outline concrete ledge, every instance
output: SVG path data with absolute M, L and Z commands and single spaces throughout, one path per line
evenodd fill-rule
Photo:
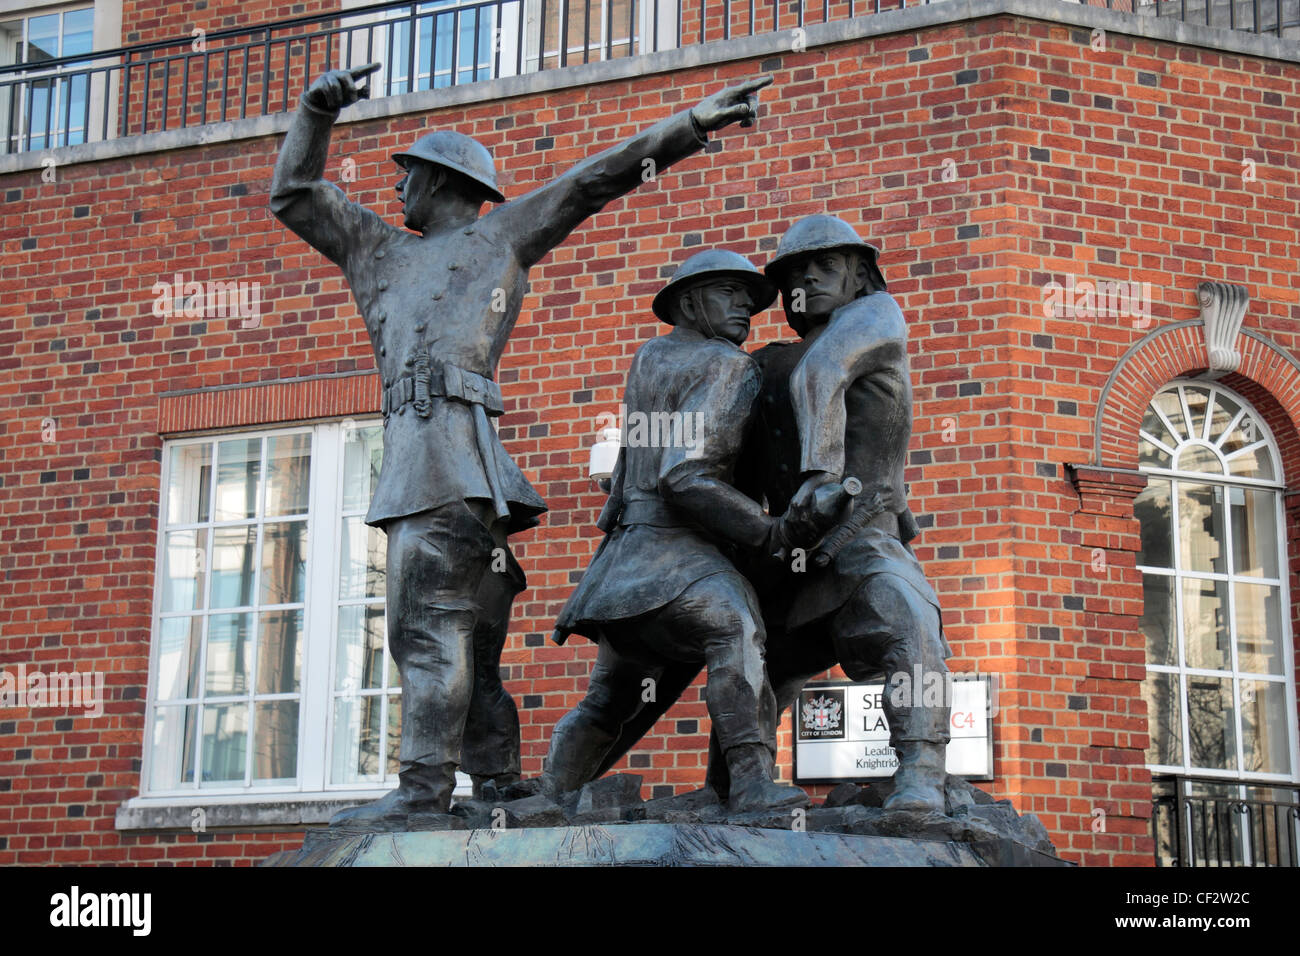
M 335 813 L 373 800 L 382 793 L 336 798 L 271 799 L 219 803 L 203 802 L 197 797 L 192 803 L 163 805 L 134 800 L 120 806 L 116 812 L 115 829 L 119 831 L 190 831 L 239 830 L 273 828 L 293 829 L 315 825 L 326 825 Z M 201 820 L 201 829 L 194 825 Z
M 1008 15 L 1150 39 L 1300 64 L 1300 43 L 1285 38 L 1186 24 L 1172 19 L 1123 13 L 1061 0 L 938 0 L 930 4 L 804 27 L 806 49 L 1001 15 Z M 793 28 L 779 32 L 700 44 L 635 57 L 617 59 L 360 102 L 341 115 L 341 125 L 615 81 L 791 52 Z M 0 156 L 0 176 L 39 168 L 47 157 L 64 166 L 283 134 L 291 116 L 290 112 L 44 150 Z

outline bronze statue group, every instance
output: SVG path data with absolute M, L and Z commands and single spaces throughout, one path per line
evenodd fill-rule
M 627 444 L 621 449 L 597 525 L 606 536 L 555 625 L 557 643 L 576 633 L 600 645 L 585 698 L 554 728 L 540 788 L 558 801 L 600 776 L 630 750 L 704 670 L 712 741 L 706 783 L 735 812 L 807 805 L 804 791 L 774 782 L 777 723 L 808 679 L 838 664 L 852 680 L 948 672 L 938 602 L 907 542 L 917 534 L 902 478 L 913 418 L 906 323 L 877 266 L 877 251 L 839 218 L 819 214 L 794 221 L 761 271 L 734 251 L 706 250 L 689 257 L 653 301 L 653 314 L 671 330 L 639 347 L 624 390 L 628 415 L 694 417 L 705 426 L 689 440 Z M 648 160 L 658 172 L 704 147 L 709 133 L 755 118 L 760 78 L 723 91 L 576 166 L 526 196 L 504 204 L 489 151 L 461 133 L 434 131 L 394 158 L 406 171 L 397 187 L 407 229 L 397 229 L 323 179 L 332 123 L 363 95 L 370 67 L 326 73 L 307 90 L 284 142 L 272 182 L 271 207 L 284 224 L 339 266 L 365 319 L 382 384 L 385 458 L 367 520 L 387 535 L 387 640 L 400 672 L 403 701 L 399 788 L 374 803 L 339 813 L 330 826 L 362 830 L 435 829 L 452 824 L 456 769 L 470 773 L 477 794 L 502 791 L 520 781 L 519 717 L 498 673 L 513 601 L 525 579 L 509 550 L 508 536 L 536 525 L 546 506 L 504 449 L 489 419 L 504 412 L 494 373 L 526 295 L 528 271 L 584 220 L 641 184 Z M 899 765 L 886 809 L 943 811 L 948 709 L 885 694 L 885 708 Z M 744 351 L 752 319 L 778 299 L 797 341 Z M 508 556 L 505 572 L 490 569 L 501 550 Z

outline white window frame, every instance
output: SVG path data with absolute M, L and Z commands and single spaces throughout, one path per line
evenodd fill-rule
M 87 65 L 96 69 L 118 65 L 117 58 L 95 58 L 94 52 L 120 47 L 122 43 L 122 0 L 4 0 L 0 0 L 0 19 L 23 19 L 90 8 L 94 10 L 92 28 L 92 52 L 87 55 Z M 91 75 L 87 93 L 91 100 L 90 113 L 83 143 L 112 139 L 118 135 L 121 70 Z M 6 141 L 0 155 L 27 150 L 26 144 L 21 149 Z M 107 96 L 97 96 L 94 90 L 107 82 L 108 86 Z M 105 137 L 98 135 L 105 126 L 105 110 L 109 111 Z M 47 144 L 42 151 L 58 148 Z M 20 115 L 26 116 L 26 105 Z M 7 141 L 7 131 L 2 134 Z
M 1249 578 L 1250 583 L 1276 585 L 1279 589 L 1281 634 L 1287 704 L 1287 729 L 1291 758 L 1291 774 L 1249 772 L 1241 769 L 1244 750 L 1243 719 L 1239 680 L 1243 679 L 1238 660 L 1237 616 L 1227 615 L 1231 650 L 1230 671 L 1188 667 L 1185 662 L 1186 644 L 1183 628 L 1182 588 L 1174 587 L 1178 665 L 1146 665 L 1149 673 L 1171 673 L 1179 678 L 1181 765 L 1146 764 L 1152 773 L 1221 780 L 1224 784 L 1259 785 L 1300 783 L 1300 751 L 1298 747 L 1294 638 L 1291 628 L 1292 601 L 1289 586 L 1289 566 L 1283 498 L 1286 491 L 1280 451 L 1263 417 L 1243 396 L 1217 383 L 1180 378 L 1161 387 L 1156 394 L 1178 388 L 1183 415 L 1190 425 L 1191 417 L 1183 388 L 1194 387 L 1223 393 L 1242 409 L 1222 432 L 1226 435 L 1235 429 L 1243 416 L 1250 415 L 1261 439 L 1238 452 L 1262 446 L 1269 454 L 1275 477 L 1274 481 L 1162 468 L 1144 464 L 1138 467 L 1143 474 L 1171 481 L 1170 545 L 1173 569 L 1137 564 L 1138 572 L 1180 580 L 1197 579 L 1233 582 L 1241 578 L 1215 573 L 1189 571 L 1179 566 L 1180 545 L 1176 481 L 1185 481 L 1241 488 L 1265 488 L 1275 492 L 1279 579 Z M 1191 765 L 1189 703 L 1182 677 L 1199 675 L 1217 678 L 1230 677 L 1233 690 L 1237 770 L 1221 770 Z M 1177 451 L 1196 443 L 1206 444 L 1213 416 L 1208 413 L 1201 437 L 1183 440 L 1173 450 L 1142 430 L 1139 436 L 1172 453 L 1171 463 L 1177 465 Z M 1226 505 L 1222 548 L 1226 557 L 1232 554 L 1232 520 Z M 1183 429 L 1174 429 L 1157 405 L 1156 411 L 1172 435 L 1181 435 Z
M 381 779 L 361 785 L 330 784 L 330 747 L 334 718 L 336 653 L 340 597 L 340 530 L 342 522 L 344 446 L 349 428 L 382 427 L 382 418 L 368 418 L 289 423 L 282 426 L 221 430 L 176 437 L 164 442 L 160 475 L 155 582 L 152 606 L 148 685 L 143 733 L 140 792 L 127 806 L 137 808 L 272 803 L 301 800 L 372 800 L 396 787 L 397 775 L 387 771 L 386 747 L 380 757 Z M 154 755 L 152 742 L 159 684 L 160 625 L 165 566 L 166 534 L 178 528 L 167 524 L 166 510 L 173 448 L 189 445 L 295 434 L 312 434 L 309 498 L 307 518 L 308 554 L 304 599 L 302 666 L 299 699 L 298 760 L 296 782 L 292 785 L 201 786 L 201 780 L 180 789 L 150 790 Z M 459 773 L 456 797 L 470 793 L 469 777 Z M 259 495 L 265 495 L 266 467 L 262 467 Z M 199 723 L 196 745 L 201 747 L 203 730 Z M 384 667 L 387 673 L 389 654 L 385 640 Z M 267 518 L 259 513 L 259 524 Z

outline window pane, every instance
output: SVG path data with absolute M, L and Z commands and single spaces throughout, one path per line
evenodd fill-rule
M 253 615 L 249 613 L 212 615 L 209 619 L 207 649 L 205 691 L 208 695 L 246 694 L 248 687 L 247 674 Z
M 1216 392 L 1214 396 L 1214 405 L 1210 431 L 1208 437 L 1210 441 L 1217 442 L 1223 434 L 1241 408 L 1239 404 L 1222 392 Z
M 1288 743 L 1286 688 L 1284 682 L 1240 681 L 1240 695 L 1243 725 L 1243 769 L 1248 772 L 1291 774 L 1291 760 Z
M 1234 590 L 1235 606 L 1234 610 L 1237 633 L 1239 670 L 1249 673 L 1285 674 L 1282 624 L 1280 608 L 1280 589 L 1272 586 L 1237 583 Z
M 299 691 L 302 656 L 303 610 L 285 610 L 262 613 L 258 641 L 257 694 L 293 693 Z
M 233 784 L 243 784 L 246 774 L 246 764 L 248 721 L 248 705 L 244 703 L 205 705 L 203 715 L 202 785 L 227 786 Z
M 335 686 L 337 690 L 353 693 L 358 690 L 381 688 L 383 677 L 385 610 L 382 604 L 342 606 L 339 613 Z
M 1189 675 L 1187 681 L 1189 720 L 1189 755 L 1192 766 L 1197 768 L 1237 770 L 1234 707 L 1232 697 L 1232 679 Z
M 1188 410 L 1191 416 L 1191 437 L 1200 438 L 1204 433 L 1209 391 L 1201 387 L 1189 386 L 1184 389 L 1185 396 Z
M 1148 763 L 1169 766 L 1179 766 L 1183 764 L 1182 749 L 1182 721 L 1178 679 L 1176 674 L 1149 671 L 1141 687 L 1148 711 L 1149 741 L 1146 758 Z
M 297 776 L 297 763 L 299 716 L 299 704 L 297 700 L 258 701 L 256 708 L 255 741 L 253 775 L 254 780 L 265 783 L 281 783 L 292 782 Z
M 1233 488 L 1229 490 L 1229 497 L 1233 537 L 1233 570 L 1235 574 L 1278 578 L 1278 553 L 1276 493 L 1271 491 Z
M 65 132 L 65 139 L 68 146 L 84 142 L 84 128 L 88 80 L 87 76 L 76 76 L 64 80 L 61 110 Z
M 1146 432 L 1164 444 L 1172 448 L 1177 446 L 1179 440 L 1173 437 L 1153 407 L 1149 405 L 1145 412 L 1141 426 L 1141 430 Z
M 24 61 L 31 62 L 58 57 L 59 14 L 44 15 L 29 19 L 27 56 Z
M 1274 473 L 1271 461 L 1271 455 L 1266 446 L 1260 445 L 1249 451 L 1228 459 L 1227 463 L 1230 474 L 1236 477 L 1251 478 L 1263 480 L 1274 480 Z
M 202 628 L 202 616 L 164 618 L 160 624 L 157 699 L 162 700 L 197 697 L 199 656 Z
M 254 602 L 254 577 L 253 556 L 257 530 L 254 525 L 213 529 L 213 542 L 211 598 L 210 607 L 225 608 L 251 606 Z
M 379 772 L 380 715 L 381 695 L 369 695 L 364 697 L 340 697 L 335 700 L 334 737 L 332 758 L 331 782 L 338 784 L 362 783 L 376 779 Z
M 1178 454 L 1175 466 L 1176 470 L 1192 472 L 1202 472 L 1221 476 L 1224 472 L 1223 465 L 1215 452 L 1203 445 L 1185 445 Z
M 1172 469 L 1172 458 L 1167 452 L 1143 437 L 1139 439 L 1139 464 L 1157 468 Z
M 1246 413 L 1229 435 L 1222 443 L 1220 447 L 1225 456 L 1251 445 L 1260 440 L 1260 431 L 1259 426 L 1252 414 Z
M 1180 569 L 1193 571 L 1227 573 L 1223 546 L 1224 534 L 1224 486 L 1177 482 L 1179 497 Z
M 218 443 L 218 454 L 216 502 L 216 521 L 240 520 L 253 517 L 257 511 L 257 496 L 260 471 L 261 439 L 240 439 Z
M 70 56 L 90 52 L 92 48 L 93 30 L 93 7 L 64 13 L 62 51 L 61 56 Z
M 1230 638 L 1227 623 L 1227 582 L 1183 579 L 1182 584 L 1183 616 L 1185 643 L 1185 663 L 1187 667 L 1220 670 L 1231 670 Z
M 164 554 L 163 582 L 160 608 L 165 612 L 197 609 L 202 607 L 206 578 L 205 570 L 208 529 L 167 533 Z
M 307 523 L 303 521 L 269 523 L 265 525 L 262 555 L 262 579 L 261 595 L 263 604 L 279 604 L 300 603 L 304 601 L 307 549 Z
M 360 516 L 343 519 L 341 531 L 340 582 L 340 600 L 346 600 L 373 597 L 383 597 L 385 592 L 386 535 L 378 529 L 366 526 Z
M 170 451 L 166 523 L 170 525 L 200 523 L 209 521 L 209 508 L 211 461 L 211 444 L 175 446 Z
M 1180 441 L 1189 436 L 1177 389 L 1158 393 L 1152 401 L 1164 414 L 1174 428 Z
M 1147 664 L 1174 666 L 1178 665 L 1176 615 L 1173 586 L 1175 578 L 1169 576 L 1143 574 L 1144 604 L 1140 627 L 1147 639 Z
M 1136 562 L 1140 565 L 1173 569 L 1170 494 L 1171 481 L 1166 480 L 1150 479 L 1146 488 L 1135 500 L 1134 509 L 1135 517 L 1140 521 L 1141 549 Z
M 311 445 L 311 435 L 301 433 L 285 436 L 268 438 L 268 461 L 266 515 L 273 516 L 306 514 L 308 510 Z
M 167 790 L 193 784 L 197 705 L 160 707 L 155 711 L 151 749 L 150 790 Z
M 344 430 L 345 439 L 343 489 L 343 511 L 348 513 L 366 510 L 373 495 L 373 489 L 377 483 L 383 455 L 382 426 L 371 426 L 362 428 L 348 428 Z

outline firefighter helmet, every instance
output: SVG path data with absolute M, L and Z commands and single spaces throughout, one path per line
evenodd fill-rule
M 690 257 L 678 268 L 669 282 L 654 298 L 652 307 L 656 316 L 666 323 L 673 324 L 672 312 L 669 308 L 673 294 L 700 280 L 726 278 L 739 280 L 745 284 L 751 294 L 753 305 L 750 311 L 751 316 L 769 307 L 776 298 L 777 292 L 775 285 L 768 279 L 745 257 L 727 250 L 714 249 L 700 252 Z
M 497 187 L 497 180 L 493 157 L 487 149 L 472 138 L 452 130 L 439 130 L 420 137 L 407 151 L 393 154 L 394 161 L 405 168 L 411 159 L 419 160 L 450 169 L 467 177 L 482 186 L 494 202 L 504 202 L 504 197 Z
M 767 276 L 779 283 L 790 266 L 796 261 L 813 253 L 823 251 L 842 251 L 859 253 L 863 257 L 875 286 L 883 291 L 886 286 L 876 262 L 880 249 L 861 239 L 850 225 L 842 219 L 827 215 L 812 215 L 796 221 L 780 239 L 775 257 L 763 269 Z

